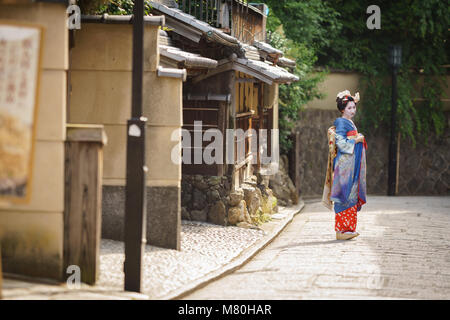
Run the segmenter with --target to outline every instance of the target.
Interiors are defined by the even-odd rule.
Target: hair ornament
[[[351,96],[355,102],[356,104],[360,99],[360,97],[359,92],[356,92],[354,96],[352,96],[349,90],[345,90],[343,91],[342,91],[337,94],[337,98],[341,99],[345,102],[346,101],[348,101],[348,97]]]

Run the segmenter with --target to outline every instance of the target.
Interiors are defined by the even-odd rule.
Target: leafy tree
[[[363,75],[361,82],[364,92],[361,101],[362,110],[360,121],[366,130],[379,127],[387,127],[390,121],[391,99],[390,68],[388,64],[388,49],[390,44],[401,44],[403,49],[402,65],[398,79],[398,110],[399,128],[403,137],[410,137],[415,144],[417,135],[426,138],[434,131],[438,136],[442,134],[445,126],[445,118],[443,113],[441,99],[444,93],[446,69],[442,66],[448,63],[448,28],[450,20],[450,10],[447,1],[427,0],[377,1],[381,11],[381,29],[369,30],[366,25],[367,18],[366,9],[372,1],[346,1],[334,0],[328,2],[340,15],[343,25],[341,35],[331,40],[327,49],[328,53],[320,52],[318,61],[331,67],[357,71]],[[413,101],[420,96],[424,101]]]
[[[85,14],[103,14],[105,13],[113,15],[128,15],[133,14],[134,0],[79,0],[79,4],[81,11]],[[144,14],[149,15],[151,11],[151,7],[149,1],[145,0],[144,9]]]
[[[361,111],[358,115],[363,130],[369,132],[378,127],[388,128],[390,122],[391,98],[390,69],[388,62],[388,49],[390,44],[401,44],[403,49],[403,62],[398,78],[398,109],[399,129],[403,137],[410,137],[415,144],[417,136],[427,138],[431,133],[442,134],[446,124],[441,101],[444,95],[446,69],[442,66],[449,64],[448,57],[449,47],[448,36],[450,17],[450,8],[447,1],[431,0],[406,0],[392,1],[382,0],[376,2],[381,10],[381,30],[369,30],[366,25],[368,15],[365,10],[374,2],[366,0],[332,0],[328,1],[308,0],[303,1],[287,0],[266,0],[278,19],[270,21],[272,30],[281,21],[287,38],[291,39],[297,44],[303,44],[312,50],[317,57],[316,65],[359,72],[361,76]],[[414,100],[419,97],[425,99],[421,101]]]
[[[286,56],[296,61],[296,66],[293,72],[299,77],[300,81],[287,85],[280,85],[279,96],[279,117],[280,151],[285,155],[292,147],[292,142],[289,137],[294,126],[300,116],[300,112],[307,103],[315,98],[322,98],[323,94],[318,91],[317,86],[325,77],[326,71],[317,72],[314,68],[317,61],[317,52],[323,44],[329,42],[329,35],[338,32],[340,26],[334,11],[327,6],[325,2],[317,1],[271,1],[266,1],[270,9],[266,27],[269,31],[268,40],[272,46],[283,51]]]
[[[302,44],[298,44],[289,39],[284,36],[282,30],[269,31],[269,41],[272,46],[283,51],[286,56],[296,61],[296,67],[292,72],[298,76],[300,81],[289,84],[283,84],[279,86],[279,128],[280,150],[281,154],[287,154],[292,147],[292,142],[289,137],[294,126],[299,117],[303,106],[308,102],[315,98],[322,98],[323,95],[318,92],[317,85],[325,76],[326,72],[320,72],[318,73],[314,71],[314,64],[316,60],[313,50]]]
[[[338,36],[341,28],[341,23],[339,19],[339,13],[333,8],[329,6],[327,1],[317,0],[298,1],[296,0],[266,0],[265,3],[269,6],[272,16],[277,18],[271,20],[269,15],[268,27],[272,29],[282,22],[284,32],[287,38],[292,40],[297,44],[305,45],[316,53],[328,47],[332,39]]]

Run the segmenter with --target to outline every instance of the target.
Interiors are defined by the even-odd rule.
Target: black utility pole
[[[397,108],[398,104],[397,99],[398,95],[397,88],[397,75],[398,69],[401,65],[401,46],[395,45],[390,47],[390,63],[392,67],[392,88],[391,111],[391,121],[389,151],[388,178],[388,195],[392,196],[396,196],[397,178],[397,143],[398,145],[397,136]]]
[[[125,282],[124,289],[128,291],[141,292],[142,282],[142,276],[143,254],[145,253],[146,233],[146,171],[145,132],[147,118],[142,117],[143,75],[143,69],[144,1],[142,0],[134,0],[133,23],[133,54],[132,77],[132,113],[127,125],[126,195],[125,206],[125,260],[124,264]]]

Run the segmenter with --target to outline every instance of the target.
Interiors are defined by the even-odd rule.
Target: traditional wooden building
[[[82,16],[80,30],[68,30],[67,1],[43,1],[24,4],[24,1],[0,0],[0,19],[42,25],[45,30],[39,92],[39,109],[36,120],[35,151],[33,160],[32,193],[29,202],[18,204],[0,202],[0,238],[2,249],[3,272],[61,280],[67,276],[67,266],[74,264],[83,267],[82,281],[93,283],[97,274],[100,234],[118,240],[123,238],[125,184],[126,120],[130,117],[131,99],[131,53],[132,33],[131,16]],[[223,224],[237,224],[228,213],[237,205],[230,194],[252,178],[254,173],[267,174],[273,172],[259,163],[252,164],[253,159],[259,159],[261,146],[255,152],[252,144],[256,139],[251,135],[234,137],[232,142],[236,150],[243,139],[247,142],[243,153],[234,155],[230,162],[208,164],[176,163],[172,155],[192,149],[193,156],[207,146],[184,145],[174,133],[182,129],[196,135],[195,121],[202,121],[202,133],[213,127],[223,133],[222,147],[226,147],[226,129],[278,129],[278,84],[296,81],[297,77],[284,69],[295,64],[265,42],[265,7],[234,1],[166,1],[165,4],[152,2],[154,16],[145,18],[144,94],[143,109],[147,119],[147,167],[147,243],[176,250],[180,248],[181,216]]]
[[[223,163],[195,163],[195,153],[203,154],[208,146],[208,142],[203,142],[201,147],[191,144],[183,144],[183,152],[191,155],[191,161],[183,162],[182,171],[184,181],[190,181],[193,175],[216,177],[223,177],[222,182],[226,182],[225,193],[237,190],[256,173],[267,176],[276,172],[278,155],[271,155],[274,160],[270,165],[261,165],[261,154],[264,148],[277,150],[277,134],[274,139],[268,139],[268,145],[261,144],[261,139],[258,135],[260,129],[267,129],[270,137],[272,129],[278,129],[278,84],[297,81],[298,77],[288,71],[283,67],[295,67],[295,62],[284,57],[282,52],[266,43],[266,31],[267,7],[263,4],[252,5],[241,1],[181,1],[161,0],[151,2],[154,15],[165,15],[167,30],[163,37],[182,50],[218,61],[217,66],[200,72],[188,72],[188,77],[183,86],[183,128],[194,136],[197,131],[195,123],[201,121],[203,134],[209,129],[217,129],[223,133]],[[184,184],[183,216],[189,219],[189,211],[195,211],[193,220],[202,220],[213,221],[217,219],[209,217],[209,210],[219,198],[213,197],[209,201],[196,201],[193,189],[190,182]],[[248,134],[235,137],[233,144],[235,151],[231,163],[225,158],[229,156],[225,132],[230,129],[236,131],[241,129]],[[211,198],[206,193],[205,198]]]

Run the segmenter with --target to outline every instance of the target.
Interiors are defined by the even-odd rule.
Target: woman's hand
[[[356,139],[355,138],[355,143],[365,142],[364,141],[365,137],[361,134],[360,133]]]

